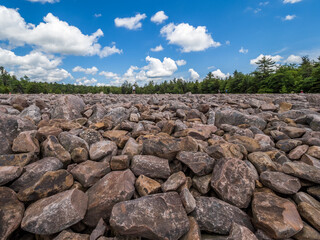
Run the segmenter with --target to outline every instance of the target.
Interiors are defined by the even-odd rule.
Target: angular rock
[[[303,179],[320,184],[320,169],[313,166],[311,166],[303,162],[299,162],[295,161],[297,162],[288,162],[283,165],[282,168],[284,172],[290,175],[296,176],[297,177]]]
[[[19,115],[22,117],[31,119],[35,122],[37,123],[40,122],[41,118],[41,114],[40,109],[39,107],[35,105],[32,105],[28,107],[23,110]]]
[[[312,146],[308,149],[307,154],[318,159],[320,159],[320,146]]]
[[[75,148],[71,153],[71,160],[72,158],[73,162],[78,163],[84,162],[84,161],[88,160],[89,154],[87,150],[83,148],[79,147]]]
[[[289,152],[293,149],[302,144],[302,142],[298,140],[290,139],[284,139],[286,140],[281,140],[276,143],[276,147],[285,152]]]
[[[36,234],[43,235],[48,235],[52,234],[57,233],[77,223],[82,220],[86,212],[87,208],[88,199],[86,195],[82,191],[75,189],[65,191],[54,195],[50,197],[39,200],[29,206],[26,210],[23,218],[21,224],[21,228],[26,231]]]
[[[23,168],[16,166],[0,166],[0,186],[4,185],[14,180],[20,176],[23,170]]]
[[[158,193],[161,189],[161,184],[158,182],[154,180],[143,175],[140,175],[137,179],[135,183],[135,187],[138,192],[140,196],[146,196],[152,194]]]
[[[141,153],[142,149],[142,145],[137,143],[133,138],[129,138],[125,146],[122,151],[122,155],[128,155],[131,160],[133,156],[138,155]]]
[[[260,144],[254,139],[246,136],[242,136],[236,135],[228,139],[228,141],[229,141],[236,144],[240,144],[244,146],[248,152],[256,152],[260,150],[261,148]]]
[[[167,179],[170,175],[170,169],[169,164],[167,159],[165,159],[153,156],[143,155],[136,156],[138,155],[134,156],[131,162],[131,169],[132,171],[136,176],[143,175],[147,176],[151,178],[158,178]]]
[[[316,198],[320,201],[320,186],[312,186],[314,187],[309,187],[307,190],[307,192]]]
[[[298,146],[289,152],[288,157],[292,160],[299,160],[307,151],[309,147],[308,145],[302,145]]]
[[[184,188],[180,193],[180,197],[187,214],[191,213],[195,208],[196,206],[196,202],[194,198],[190,192],[188,188]]]
[[[216,164],[213,171],[211,182],[211,186],[215,191],[223,200],[236,206],[240,208],[246,208],[249,206],[251,199],[255,186],[255,180],[250,168],[241,160],[236,159],[232,158],[227,159],[219,160]]]
[[[302,203],[299,203],[298,208],[300,215],[316,229],[319,231],[320,231],[320,210],[315,208],[308,203],[304,202],[300,202]]]
[[[129,156],[127,155],[118,155],[120,156],[115,156],[111,158],[110,165],[111,169],[114,171],[120,170],[124,170],[128,168],[129,168],[130,162]]]
[[[210,156],[215,159],[226,158],[232,158],[243,159],[244,156],[239,145],[234,144],[226,142],[227,143],[222,143],[213,145],[208,147],[206,150],[206,151],[209,155]]]
[[[103,141],[103,137],[101,135],[97,130],[88,128],[89,129],[86,129],[81,132],[80,131],[79,137],[80,137],[86,141],[90,146],[95,143],[98,142]]]
[[[85,234],[81,234],[72,232],[70,231],[65,230],[61,232],[58,236],[53,239],[54,240],[89,240],[89,235]]]
[[[15,192],[9,188],[5,187],[0,187],[0,239],[2,240],[8,239],[9,236],[18,228],[23,217],[24,211],[25,210],[24,206],[18,199]]]
[[[305,202],[318,209],[319,211],[320,209],[320,202],[318,201],[308,194],[304,192],[300,192],[296,193],[293,197],[293,198],[297,205],[298,204],[302,202]]]
[[[194,217],[190,216],[188,216],[189,223],[190,227],[190,230],[180,239],[183,240],[201,240],[201,234],[200,229],[197,222]]]
[[[277,192],[284,194],[294,194],[298,192],[301,187],[301,185],[299,179],[283,173],[279,172],[277,172],[265,171],[260,174],[260,180],[262,184],[271,189]]]
[[[302,136],[306,131],[306,129],[294,127],[290,127],[288,126],[286,127],[285,127],[281,129],[285,134],[291,138],[298,138]]]
[[[207,175],[199,177],[197,176],[193,177],[192,181],[193,187],[194,187],[203,195],[207,194],[210,190],[210,186],[212,175],[210,174],[208,175]]]
[[[55,108],[53,109],[52,116],[53,119],[64,119],[71,120],[82,117],[81,112],[83,112],[85,105],[84,101],[79,97],[72,95],[65,95],[67,96],[62,96],[58,98],[55,104]]]
[[[111,159],[111,157],[116,155],[117,151],[117,146],[114,142],[110,141],[101,141],[91,145],[90,148],[89,155],[90,153],[90,159],[96,161],[101,159],[105,157],[107,157]]]
[[[315,167],[320,168],[320,160],[311,156],[307,154],[304,154],[301,159],[301,162],[303,162],[307,164]]]
[[[161,194],[158,194],[147,196],[134,200],[118,203],[114,206],[110,220],[111,227],[117,232],[122,235],[129,236],[137,236],[150,239],[169,240],[177,240],[189,230],[189,222],[187,216],[180,199],[178,193],[165,193]]]
[[[39,140],[43,140],[44,141],[47,137],[52,136],[58,137],[58,136],[63,130],[60,128],[53,126],[42,126],[44,127],[40,127],[37,132],[37,137]]]
[[[85,217],[83,221],[86,225],[91,226],[96,226],[100,218],[107,219],[110,217],[112,208],[116,203],[127,200],[131,199],[133,195],[135,189],[134,185],[135,181],[135,177],[129,169],[125,171],[115,171],[111,172],[105,176],[90,188],[87,190],[86,194],[88,197],[88,209]]]
[[[43,154],[43,157],[53,157],[57,158],[65,165],[69,164],[71,160],[71,156],[69,152],[65,150],[58,140],[55,136],[49,136],[46,141],[44,141],[41,145],[41,150]]]
[[[32,152],[39,153],[40,151],[39,141],[36,138],[37,131],[27,131],[25,132],[21,132],[18,136],[18,137],[14,139],[12,149],[13,152],[24,153],[28,152]]]
[[[18,192],[17,197],[18,197],[20,201],[25,202],[34,201],[43,198],[51,196],[57,193],[62,192],[70,188],[73,184],[73,179],[72,175],[65,170],[59,170],[57,171],[50,171],[46,172],[42,177],[31,186],[24,189]]]
[[[18,192],[33,185],[34,183],[40,179],[40,177],[48,171],[55,171],[61,169],[63,166],[62,162],[58,159],[57,158],[49,157],[50,158],[45,158],[30,164],[25,167],[25,171],[17,180],[12,183],[10,187],[17,192]]]
[[[268,170],[269,171],[273,171],[277,170],[277,168],[275,164],[267,154],[263,152],[253,152],[255,153],[250,153],[248,156],[249,161],[254,165],[259,173],[261,173]]]
[[[16,154],[0,155],[0,166],[14,166],[23,167],[27,165],[27,164],[35,159],[35,155],[32,153],[23,153],[21,154]]]
[[[201,176],[208,174],[212,172],[215,161],[214,159],[210,157],[207,153],[201,152],[191,152],[181,151],[183,152],[179,152],[176,158],[188,166],[196,175]]]
[[[303,222],[303,228],[300,232],[293,236],[294,239],[299,240],[316,240],[320,239],[320,233],[310,226],[307,223]]]
[[[231,228],[230,233],[227,239],[228,240],[258,240],[256,236],[247,228],[236,223],[233,223]]]
[[[293,236],[297,233],[303,228],[303,224],[295,205],[290,201],[286,199],[278,197],[274,193],[262,191],[263,192],[255,192],[252,204],[253,222],[256,228],[262,229],[268,236],[277,239],[288,238]]]
[[[70,171],[74,178],[80,182],[82,186],[87,188],[92,186],[104,176],[110,172],[111,171],[110,166],[108,163],[102,162],[97,162],[88,160],[77,165]]]
[[[174,191],[178,189],[179,187],[185,183],[187,179],[186,178],[185,174],[181,171],[178,172],[173,174],[168,178],[166,182],[164,182],[161,186],[163,192]]]
[[[94,230],[92,232],[90,236],[90,240],[95,240],[104,235],[104,234],[107,229],[106,223],[104,222],[102,218],[101,218],[98,223]]]
[[[224,234],[228,234],[230,231],[233,222],[246,227],[252,231],[254,230],[252,225],[250,221],[250,217],[244,212],[238,208],[214,197],[197,197],[196,200],[196,207],[192,214],[197,221],[201,230],[213,233]]]
[[[63,132],[59,134],[58,138],[61,145],[70,153],[75,149],[79,147],[83,148],[88,151],[89,150],[89,146],[87,142],[81,138],[67,132]]]

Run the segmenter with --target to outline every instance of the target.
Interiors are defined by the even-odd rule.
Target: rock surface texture
[[[0,240],[64,240],[68,239],[91,240],[253,240],[285,239],[306,240],[320,240],[320,95],[314,94],[252,94],[234,95],[230,94],[196,95],[189,93],[182,95],[119,95],[102,93],[75,95],[0,95]]]

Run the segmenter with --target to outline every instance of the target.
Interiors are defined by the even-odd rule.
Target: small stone
[[[307,154],[304,154],[301,159],[301,162],[303,162],[307,164],[315,167],[320,168],[320,160]]]
[[[262,184],[271,189],[277,192],[284,194],[294,194],[298,192],[301,187],[301,185],[299,179],[283,173],[279,172],[275,172],[265,171],[260,174],[260,180]]]
[[[95,240],[99,238],[99,237],[104,235],[105,231],[107,230],[107,226],[105,222],[104,222],[102,218],[101,218],[98,223],[94,230],[92,232],[90,236],[90,240]]]
[[[131,162],[131,169],[132,171],[136,176],[143,175],[147,176],[151,178],[158,178],[167,179],[170,175],[170,169],[168,160],[166,159],[161,158],[153,156],[143,155],[136,156],[138,155],[134,156]]]
[[[176,173],[175,173],[170,176],[165,183],[164,182],[161,186],[163,192],[174,191],[176,190],[182,185],[186,182],[186,178],[185,174],[181,171]]]
[[[57,193],[62,192],[70,188],[73,184],[73,179],[72,175],[65,170],[60,170],[56,171],[49,171],[44,174],[40,179],[31,186],[20,191],[19,191],[17,195],[20,201],[26,202],[33,201],[43,198],[51,196]]]
[[[80,147],[83,148],[87,150],[89,149],[89,146],[87,142],[81,138],[67,132],[63,132],[58,135],[59,140],[60,144],[70,153],[76,148]]]
[[[319,231],[320,231],[320,210],[317,209],[312,206],[308,203],[304,202],[300,202],[298,206],[298,210],[301,216],[308,222],[316,229]]]
[[[89,240],[89,235],[85,234],[81,234],[72,232],[65,230],[61,232],[58,236],[53,239],[54,240],[70,240],[68,239],[73,240]]]
[[[59,159],[64,165],[68,165],[71,161],[71,156],[69,152],[65,150],[58,140],[55,136],[49,136],[46,141],[44,141],[41,145],[41,149],[44,157],[55,157]]]
[[[188,219],[178,194],[175,192],[170,193],[164,193],[151,195],[128,201],[118,203],[113,207],[110,222],[111,227],[120,234],[126,236],[137,236],[150,239],[168,239],[177,240],[190,230],[188,229],[190,228]]]
[[[102,159],[102,158],[107,157],[111,159],[111,157],[116,155],[117,151],[117,146],[114,142],[110,141],[101,141],[91,145],[89,153],[90,155],[90,159],[96,161]]]
[[[309,187],[307,190],[307,192],[316,198],[320,201],[320,186],[312,186],[314,187]]]
[[[303,224],[295,205],[290,201],[286,199],[278,197],[278,196],[271,192],[261,191],[263,192],[255,192],[252,204],[253,222],[256,227],[265,231],[268,236],[274,238],[278,239],[285,238],[289,238],[293,236],[297,233],[303,228]]]
[[[214,168],[211,181],[211,186],[215,191],[223,200],[236,206],[240,208],[247,208],[250,203],[251,199],[255,186],[255,181],[254,176],[251,172],[251,170],[244,161],[232,158],[222,160],[218,161]]]
[[[191,213],[195,208],[196,206],[196,202],[194,198],[190,192],[188,188],[184,188],[180,193],[180,197],[183,204],[185,208],[187,214]]]
[[[188,216],[189,223],[190,227],[190,230],[180,239],[183,240],[201,240],[201,232],[197,222],[194,217],[190,216]]]
[[[73,162],[78,163],[84,162],[84,161],[88,160],[88,156],[89,154],[87,150],[83,148],[79,147],[78,147],[74,149],[73,150],[71,153],[71,160],[72,158]]]
[[[236,223],[233,223],[231,228],[230,233],[227,239],[228,240],[258,240],[256,236],[247,228]]]
[[[141,153],[142,149],[142,145],[137,143],[133,138],[129,138],[124,147],[122,151],[122,155],[128,155],[131,160],[133,156],[138,155]]]
[[[232,158],[243,159],[244,156],[239,145],[234,144],[230,143],[220,143],[208,147],[206,150],[206,151],[211,157],[215,159],[226,158]]]
[[[20,176],[23,170],[23,168],[16,166],[0,166],[0,186],[4,185],[14,180]]]
[[[77,165],[70,171],[74,178],[80,182],[82,186],[86,188],[92,186],[104,176],[111,171],[110,168],[109,164],[104,162],[97,162],[88,160]]]
[[[320,146],[312,146],[308,149],[307,154],[318,159],[320,159]]]
[[[286,127],[285,127],[281,129],[282,131],[283,132],[291,138],[298,138],[302,136],[306,131],[306,130],[302,128],[292,127],[288,127],[290,126]]]
[[[284,172],[290,175],[296,176],[297,177],[303,179],[320,184],[320,169],[313,166],[311,166],[303,162],[299,162],[295,161],[297,162],[288,162],[283,164],[282,168]]]
[[[4,240],[8,239],[12,232],[13,233],[20,225],[20,223],[23,217],[24,211],[25,210],[24,206],[18,199],[15,192],[9,188],[5,187],[0,187],[0,238]]]
[[[284,140],[279,140],[276,145],[276,147],[283,151],[287,153],[288,152],[289,152],[293,149],[302,144],[302,142],[298,140],[290,139],[286,139]]]
[[[14,139],[12,149],[13,152],[24,153],[28,152],[32,152],[39,153],[40,151],[39,141],[36,138],[37,131],[27,131],[25,132],[21,132],[18,136],[18,137]]]
[[[302,145],[298,146],[289,152],[288,157],[292,160],[299,160],[307,151],[309,147],[308,145]]]
[[[58,136],[63,130],[60,128],[53,126],[42,126],[44,127],[40,127],[37,132],[37,138],[40,140],[45,140],[47,137],[52,136],[58,137]]]
[[[35,234],[46,235],[57,233],[73,225],[82,220],[86,212],[88,200],[87,196],[82,191],[75,189],[65,191],[54,195],[50,197],[39,200],[29,206],[26,210],[24,216],[22,220],[21,227],[24,230]]]
[[[80,137],[86,141],[89,145],[90,147],[93,144],[98,142],[103,141],[103,138],[100,133],[96,130],[88,128],[89,129],[86,129],[81,132],[80,131],[79,137]]]
[[[279,106],[279,113],[281,113],[291,110],[292,106],[292,104],[290,103],[285,102],[281,102]]]
[[[254,139],[246,136],[235,135],[228,139],[229,142],[237,144],[240,144],[244,146],[248,152],[256,152],[260,150],[261,148],[261,147],[257,140]]]
[[[152,194],[158,193],[161,189],[161,184],[158,182],[154,180],[143,175],[140,175],[137,179],[135,183],[135,186],[140,196],[146,196]]]
[[[188,166],[196,175],[201,176],[208,174],[212,172],[215,161],[214,159],[210,157],[207,153],[201,152],[191,152],[181,151],[183,152],[179,152],[176,158],[180,161]]]
[[[110,162],[110,166],[113,171],[121,170],[125,170],[125,169],[129,168],[130,162],[129,156],[127,155],[120,155],[118,156],[114,156],[112,157]]]
[[[210,173],[209,175],[201,176],[202,177],[197,176],[193,177],[192,182],[193,186],[203,195],[207,194],[210,190],[210,185],[212,176]]]

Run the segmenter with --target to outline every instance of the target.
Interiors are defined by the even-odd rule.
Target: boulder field
[[[256,95],[242,94],[194,95],[190,93],[182,95],[118,95],[101,93],[77,95],[0,95],[0,240],[64,240],[68,239],[81,240],[260,240],[278,239],[320,240],[320,94],[300,94],[282,95],[278,94]]]

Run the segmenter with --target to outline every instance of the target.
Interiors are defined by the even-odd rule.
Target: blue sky
[[[249,0],[201,0],[197,1],[187,0],[139,0],[135,1],[123,0],[114,1],[90,0],[0,0],[0,64],[19,77],[27,74],[33,81],[40,81],[81,84],[86,85],[121,85],[125,80],[142,85],[152,80],[156,82],[181,77],[186,80],[203,79],[210,70],[216,77],[224,78],[236,70],[248,73],[256,68],[255,62],[264,55],[271,57],[278,63],[300,63],[301,56],[308,55],[312,58],[320,57],[320,0],[271,0],[267,1]]]

